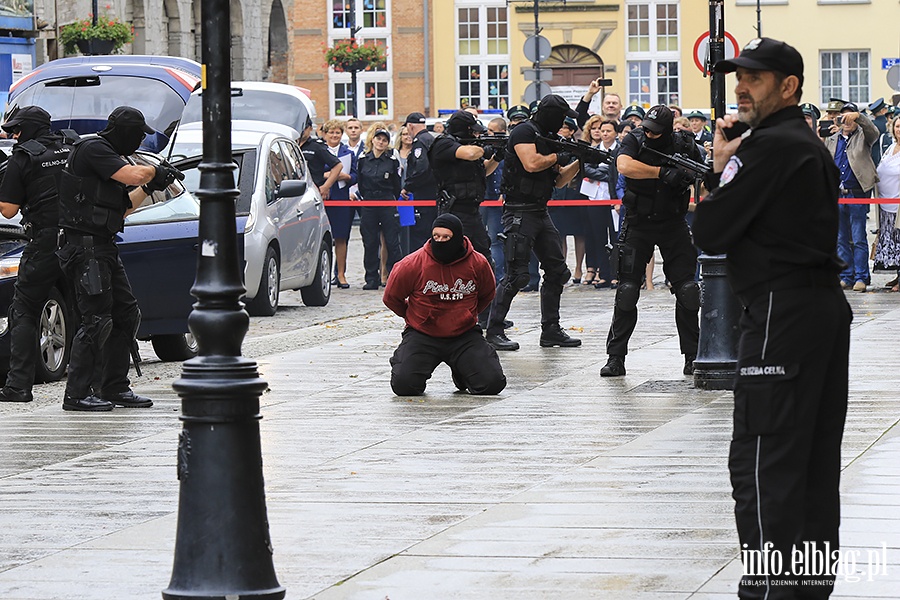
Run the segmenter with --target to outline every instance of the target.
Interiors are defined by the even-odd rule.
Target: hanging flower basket
[[[369,68],[375,68],[384,65],[387,57],[384,48],[373,43],[358,44],[355,40],[340,40],[335,42],[334,47],[326,49],[325,56],[327,64],[339,72],[356,72],[363,71]]]
[[[85,55],[111,54],[120,51],[123,46],[133,40],[133,33],[131,25],[107,16],[99,16],[95,26],[91,17],[61,27],[58,40],[67,54],[74,54],[76,49]]]

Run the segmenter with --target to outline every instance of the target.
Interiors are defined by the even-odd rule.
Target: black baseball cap
[[[531,113],[528,107],[524,105],[515,105],[507,110],[506,115],[507,119],[511,121],[514,120],[524,120],[530,118]]]
[[[537,109],[542,110],[548,109],[552,110],[563,111],[566,117],[577,118],[578,114],[563,97],[556,94],[548,94],[541,99]]]
[[[784,42],[765,37],[753,39],[745,45],[739,56],[732,59],[720,60],[715,65],[715,72],[728,73],[736,71],[738,67],[755,70],[770,71],[776,71],[798,77],[801,87],[803,83],[803,62],[802,57],[796,49]]]
[[[390,142],[391,136],[388,130],[383,128],[377,128],[373,133],[373,138],[381,135],[385,136]]]
[[[447,127],[456,131],[469,129],[476,133],[482,133],[488,130],[483,123],[474,115],[470,112],[463,110],[458,110],[451,115],[447,122]]]
[[[641,124],[643,128],[657,134],[661,134],[667,131],[669,132],[673,131],[674,114],[668,106],[664,105],[657,105],[649,109]]]
[[[426,124],[426,117],[422,113],[418,112],[412,112],[405,118],[404,124],[411,124],[409,123],[418,124]]]
[[[841,113],[848,112],[860,112],[857,104],[853,102],[846,102],[843,106],[840,111]]]
[[[147,124],[141,111],[135,108],[127,106],[120,106],[112,111],[109,116],[107,125],[104,131],[108,131],[115,126],[126,127],[140,127],[144,133],[151,134],[155,133],[155,130]]]
[[[37,106],[26,106],[20,108],[14,112],[2,126],[2,129],[8,133],[13,133],[20,129],[21,125],[26,122],[36,124],[40,126],[51,127],[51,115],[43,109]]]

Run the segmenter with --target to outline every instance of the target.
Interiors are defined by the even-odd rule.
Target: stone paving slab
[[[670,295],[665,289],[644,294],[626,377],[610,381],[598,377],[613,294],[569,287],[563,301],[564,323],[585,339],[581,349],[539,349],[538,294],[522,294],[511,313],[522,351],[500,355],[511,384],[500,396],[483,398],[454,393],[448,370],[440,366],[423,398],[395,398],[390,392],[388,359],[399,338],[399,321],[374,305],[368,315],[254,339],[252,348],[271,390],[263,395],[261,429],[269,516],[276,570],[290,598],[350,599],[506,599],[715,600],[733,598],[740,572],[727,469],[731,393],[695,390],[681,373]],[[54,402],[0,408],[0,597],[6,600],[94,600],[159,598],[171,575],[178,491],[175,469],[179,402],[165,377],[136,380],[137,390],[158,399],[153,409],[97,415],[64,414]],[[900,318],[895,294],[848,294],[854,308],[851,404],[843,453],[844,548],[864,551],[887,544],[888,574],[870,581],[839,582],[835,597],[855,599],[900,597],[900,438],[895,429],[899,411],[900,357],[895,340]]]

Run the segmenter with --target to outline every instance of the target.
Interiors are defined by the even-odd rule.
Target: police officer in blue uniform
[[[401,198],[407,200],[411,194],[414,200],[431,200],[435,202],[435,206],[416,206],[416,223],[410,229],[409,251],[415,251],[432,238],[432,222],[438,216],[437,203],[438,192],[436,179],[429,161],[429,150],[434,140],[434,135],[426,129],[426,118],[421,112],[413,112],[408,115],[404,123],[413,139],[407,163],[404,188],[401,192]]]
[[[115,109],[108,117],[108,125],[97,137],[83,138],[75,143],[61,176],[59,193],[62,245],[57,254],[62,269],[75,288],[77,305],[83,319],[72,345],[63,409],[73,411],[110,411],[115,405],[135,408],[152,406],[152,401],[131,391],[128,375],[131,348],[140,320],[140,312],[121,261],[114,238],[124,227],[124,217],[142,203],[153,191],[165,189],[179,174],[174,168],[161,165],[155,167],[130,164],[125,158],[137,150],[146,134],[153,132],[138,109],[124,106]]]
[[[70,141],[60,134],[51,133],[51,115],[38,106],[27,106],[19,109],[1,128],[16,141],[0,190],[0,214],[9,219],[21,210],[24,228],[30,240],[23,250],[11,308],[10,351],[10,364],[5,387],[0,392],[0,402],[31,402],[37,356],[36,340],[39,315],[53,287],[63,277],[56,256],[59,212],[57,193],[60,175],[71,149]]]
[[[626,184],[622,200],[626,213],[619,239],[618,285],[612,322],[607,339],[608,363],[599,371],[602,377],[624,376],[628,342],[638,321],[637,305],[642,280],[655,246],[659,246],[664,260],[664,270],[676,300],[675,320],[684,361],[683,374],[692,374],[699,340],[698,314],[700,305],[699,287],[695,279],[697,256],[685,218],[693,176],[678,168],[664,165],[664,159],[646,150],[645,146],[663,154],[682,154],[695,161],[702,160],[692,135],[682,132],[673,132],[673,112],[666,105],[658,105],[649,109],[641,126],[626,135],[616,160],[618,171],[625,176]]]
[[[562,253],[560,237],[548,213],[547,204],[554,188],[566,185],[579,171],[579,161],[570,162],[571,157],[565,153],[554,153],[540,137],[555,138],[566,117],[576,118],[577,114],[561,96],[550,94],[543,98],[530,119],[521,123],[511,130],[505,154],[505,167],[503,177],[504,208],[502,220],[506,237],[506,274],[499,283],[490,314],[486,339],[497,350],[513,351],[519,349],[519,343],[508,339],[504,332],[504,323],[514,296],[529,283],[528,263],[533,249],[544,271],[543,284],[540,289],[542,331],[539,342],[542,347],[575,347],[581,345],[581,340],[570,337],[560,325],[559,307],[563,287],[571,276]]]

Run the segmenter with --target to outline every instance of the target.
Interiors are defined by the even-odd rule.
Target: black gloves
[[[155,176],[146,184],[141,188],[149,195],[156,191],[160,191],[164,190],[177,179],[184,180],[184,174],[180,171],[167,163],[162,163],[155,166]]]
[[[572,163],[576,158],[572,153],[564,151],[557,152],[557,163],[560,167],[564,167]]]
[[[496,149],[493,147],[488,145],[483,147],[483,160],[490,160],[494,157],[496,153]]]
[[[506,150],[504,146],[498,146],[494,147],[493,158],[494,161],[499,162],[504,161],[505,157]]]
[[[679,190],[685,189],[692,185],[694,180],[692,175],[676,167],[661,166],[659,174],[659,179],[663,181],[666,185]]]

